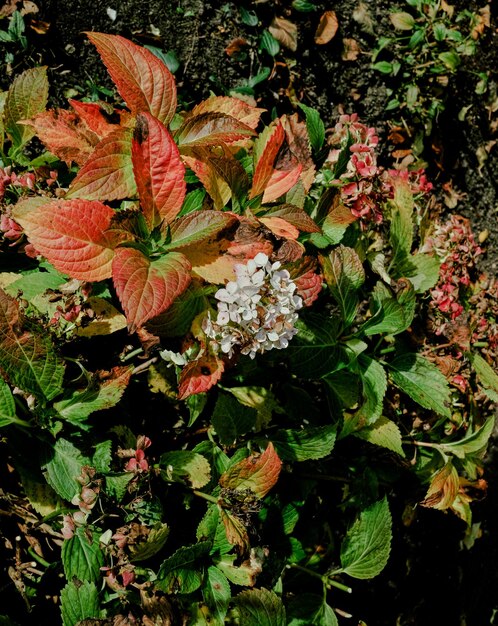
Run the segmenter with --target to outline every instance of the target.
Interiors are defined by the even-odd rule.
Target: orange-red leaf
[[[170,231],[171,240],[168,247],[175,250],[180,249],[184,251],[193,246],[199,247],[200,244],[209,245],[210,241],[215,241],[219,239],[218,235],[221,231],[231,227],[237,222],[237,218],[234,214],[216,211],[207,211],[195,211],[176,220],[171,224]]]
[[[259,219],[268,229],[278,237],[281,237],[287,239],[297,239],[299,235],[299,230],[294,226],[283,218],[276,216],[267,216],[259,218]]]
[[[241,553],[245,553],[249,551],[250,547],[248,532],[243,522],[229,511],[221,507],[219,509],[221,521],[222,521],[225,529],[226,537],[229,543],[237,547]]]
[[[264,191],[262,200],[263,204],[273,202],[275,201],[286,193],[296,184],[300,177],[302,170],[302,164],[297,164],[293,169],[287,170],[283,170],[275,169],[272,174],[268,182]]]
[[[219,483],[222,488],[238,490],[251,489],[258,497],[263,498],[277,482],[281,468],[282,463],[271,442],[270,442],[263,454],[259,455],[254,454],[232,466],[221,477]]]
[[[106,67],[120,94],[133,113],[148,111],[161,122],[167,126],[175,114],[176,108],[176,87],[174,77],[162,61],[147,49],[143,48],[120,36],[93,32],[86,35],[96,47]]]
[[[278,159],[275,165],[276,169],[290,169],[296,165],[296,159],[303,167],[300,178],[307,193],[314,181],[315,175],[315,167],[312,155],[307,127],[305,122],[299,119],[297,114],[290,115],[286,115],[282,116],[281,121],[285,131],[287,145],[289,149],[287,154]]]
[[[180,158],[179,151],[169,132],[164,125],[148,113],[142,113],[137,116],[137,121],[132,144],[132,158],[134,175],[143,212],[150,227],[155,227],[164,220],[169,223],[176,217],[180,210],[186,193],[186,184],[184,180],[185,168]]]
[[[73,161],[80,165],[86,161],[99,141],[99,136],[87,126],[85,122],[76,113],[63,109],[47,111],[36,116],[30,121],[38,137],[50,152],[69,165]]]
[[[263,193],[274,171],[274,165],[276,158],[285,138],[285,133],[282,125],[279,120],[274,126],[267,127],[260,135],[255,142],[254,151],[255,167],[252,188],[250,194],[251,199]]]
[[[132,130],[127,128],[119,127],[102,139],[73,181],[66,197],[71,198],[83,198],[89,200],[115,200],[133,197],[136,193],[136,189],[131,156],[131,150]]]
[[[110,277],[112,273],[112,264],[115,246],[130,236],[126,231],[110,230],[111,222],[115,214],[111,208],[97,201],[76,200],[47,202],[34,210],[30,210],[29,206],[23,205],[14,209],[13,217],[23,228],[30,242],[36,250],[61,272],[79,280],[100,281]]]
[[[306,256],[288,267],[291,277],[297,285],[297,293],[303,300],[304,306],[309,306],[317,299],[322,287],[322,283],[323,277],[317,272],[318,266],[315,258]]]
[[[316,44],[323,45],[329,42],[336,34],[338,29],[338,20],[335,11],[326,11],[322,15],[314,37]]]
[[[255,135],[254,130],[234,117],[218,112],[209,111],[195,116],[189,116],[178,130],[175,136],[181,149],[184,147],[197,146],[207,146],[233,143],[234,142]]]
[[[204,356],[186,365],[182,370],[179,381],[179,399],[183,400],[190,396],[207,391],[220,380],[224,369],[224,362],[215,356]]]
[[[99,103],[91,102],[81,102],[70,98],[69,102],[78,115],[83,120],[90,130],[102,138],[114,130],[116,126],[108,122]]]
[[[166,310],[172,303],[188,286],[191,280],[190,271],[190,263],[183,254],[173,252],[154,260],[148,258],[138,250],[131,248],[120,248],[115,251],[115,256],[112,266],[112,272],[115,289],[124,310],[131,332],[142,326],[149,320]]]
[[[271,217],[280,217],[296,227],[302,232],[320,232],[320,228],[308,214],[302,209],[291,204],[284,204],[264,214],[266,218]]]
[[[253,107],[240,99],[226,96],[213,96],[198,104],[191,112],[192,117],[208,112],[216,112],[225,114],[233,117],[253,129],[257,127],[261,115],[266,109]]]

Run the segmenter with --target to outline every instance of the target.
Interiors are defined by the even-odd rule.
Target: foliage
[[[335,592],[349,589],[351,578],[366,579],[379,575],[389,560],[393,522],[388,499],[407,496],[427,507],[452,511],[470,526],[472,493],[485,488],[481,461],[493,427],[492,404],[498,398],[495,345],[472,344],[470,335],[495,329],[496,294],[493,285],[482,291],[475,275],[475,257],[480,253],[463,221],[459,230],[437,222],[430,231],[422,219],[425,199],[432,189],[422,171],[385,170],[376,161],[377,134],[353,116],[341,116],[324,149],[325,129],[318,113],[307,106],[262,125],[263,111],[231,96],[213,96],[187,111],[178,111],[174,77],[158,55],[119,36],[88,32],[127,107],[72,100],[69,109],[46,109],[48,84],[43,67],[21,74],[2,98],[2,257],[10,270],[0,273],[0,420],[13,468],[57,558],[52,566],[37,552],[44,572],[26,583],[33,598],[54,568],[67,580],[58,591],[63,625],[106,623],[110,617],[147,623],[234,624],[337,624]],[[279,21],[268,30],[276,40],[292,46],[293,28]],[[411,471],[420,481],[416,493],[398,494],[399,480]],[[25,149],[35,134],[48,151],[33,161]],[[486,329],[471,317],[486,308]],[[312,11],[312,3],[295,2],[295,10]],[[335,27],[329,14],[322,30]]]

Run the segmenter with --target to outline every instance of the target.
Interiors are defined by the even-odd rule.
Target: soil
[[[254,53],[262,26],[248,27],[241,21],[237,3],[212,0],[128,0],[100,2],[85,0],[37,0],[40,11],[36,18],[51,24],[47,34],[28,33],[34,56],[25,63],[42,60],[49,67],[52,105],[65,105],[67,89],[85,85],[90,80],[100,86],[112,88],[104,68],[92,46],[84,39],[84,30],[120,34],[140,43],[175,51],[181,66],[176,73],[180,95],[186,103],[214,94],[226,93],[257,72],[258,59]],[[401,508],[394,503],[395,542],[389,566],[376,580],[363,584],[356,581],[352,597],[337,597],[337,606],[353,614],[355,619],[342,622],[355,625],[360,618],[370,626],[432,626],[483,626],[492,623],[497,608],[498,568],[498,449],[493,449],[488,460],[489,497],[474,507],[475,522],[480,524],[481,535],[470,550],[463,546],[464,525],[461,521],[437,511],[418,508],[412,522],[403,524]],[[281,113],[293,111],[298,100],[319,110],[327,126],[333,124],[340,112],[358,112],[362,120],[378,129],[382,143],[386,143],[392,112],[386,111],[390,81],[370,69],[370,53],[380,35],[391,32],[388,16],[393,4],[383,0],[364,2],[374,25],[374,33],[369,33],[352,17],[359,0],[316,2],[317,12],[299,13],[290,9],[291,1],[271,2],[261,1],[243,5],[256,11],[261,23],[268,26],[275,15],[290,18],[300,28],[297,53],[284,53],[285,65],[277,66],[271,79],[260,83],[256,89],[256,102],[271,112],[274,107]],[[451,183],[459,198],[451,210],[469,217],[477,233],[488,231],[486,269],[493,272],[498,265],[498,151],[496,129],[498,46],[495,21],[482,37],[478,56],[467,58],[456,82],[450,82],[446,110],[441,113],[427,142],[425,156],[431,178],[440,184]],[[314,42],[314,31],[323,10],[335,10],[339,23],[339,32],[329,44],[319,47]],[[249,42],[246,58],[226,55],[226,45],[238,37]],[[356,39],[361,51],[356,61],[342,60],[343,38]],[[490,79],[487,94],[477,95],[474,91],[476,73],[487,72]],[[487,3],[462,0],[454,3],[475,12]],[[387,166],[393,161],[389,153],[397,147],[392,145],[381,155]],[[6,603],[10,590],[0,589],[1,602]],[[5,89],[10,77],[3,76],[0,82]],[[108,16],[108,8],[116,10],[115,20]]]

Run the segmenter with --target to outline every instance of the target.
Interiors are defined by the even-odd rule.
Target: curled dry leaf
[[[314,37],[316,44],[323,45],[332,40],[336,34],[338,29],[338,20],[335,11],[327,11],[321,16],[319,24]]]
[[[246,39],[238,37],[230,41],[229,45],[225,49],[226,54],[231,57],[236,54],[240,52],[244,47],[248,46],[248,43]]]
[[[361,51],[358,43],[355,39],[351,38],[343,38],[343,52],[341,56],[342,60],[347,61],[356,61]]]
[[[293,23],[283,18],[275,17],[272,22],[268,30],[279,43],[290,50],[295,52],[297,49],[297,43],[298,33],[297,26]]]

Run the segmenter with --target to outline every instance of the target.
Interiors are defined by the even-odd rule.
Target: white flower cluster
[[[302,298],[295,294],[296,286],[287,270],[281,268],[280,262],[270,263],[267,255],[260,253],[244,265],[240,264],[235,266],[236,280],[228,282],[225,287],[216,292],[215,297],[218,301],[218,314],[216,320],[212,320],[210,314],[204,319],[203,330],[221,352],[231,357],[236,347],[240,348],[241,353],[254,358],[257,352],[286,348],[289,340],[298,332],[294,325],[298,317],[297,311],[303,307]]]

